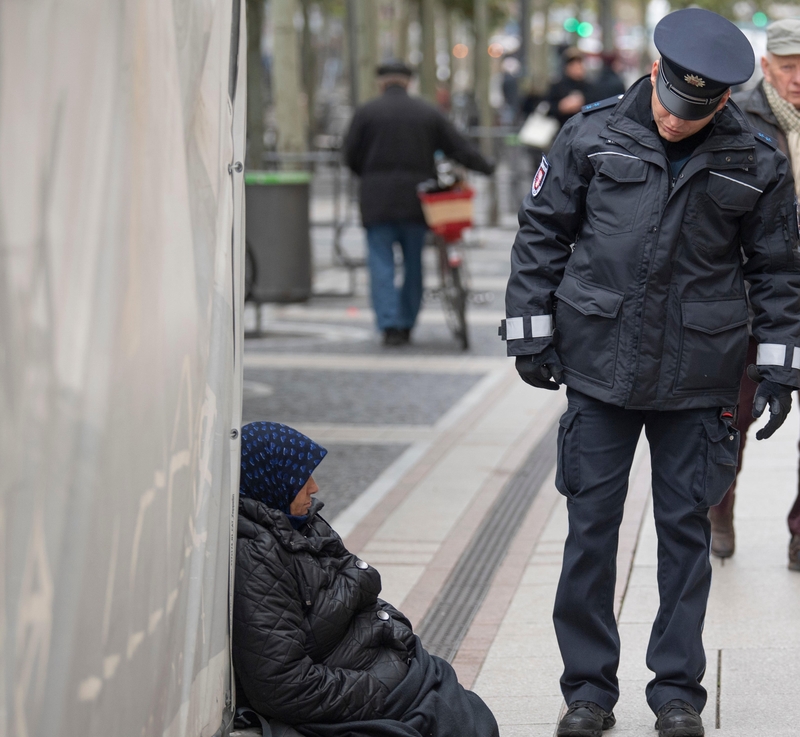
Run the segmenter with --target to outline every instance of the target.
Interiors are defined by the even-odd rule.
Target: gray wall
[[[5,0],[0,3],[0,737],[69,737],[157,735],[213,735],[222,723],[230,680],[228,633],[230,548],[235,525],[238,443],[230,431],[239,427],[241,398],[241,278],[238,257],[243,217],[242,175],[228,166],[244,159],[244,30],[237,36],[239,3],[230,0]]]

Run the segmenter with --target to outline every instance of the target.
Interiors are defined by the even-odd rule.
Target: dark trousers
[[[422,251],[427,227],[424,223],[406,222],[395,222],[369,225],[366,230],[369,251],[368,258],[372,302],[378,329],[385,330],[389,328],[410,329],[414,327],[421,305],[423,293]],[[404,273],[402,286],[398,288],[395,283],[395,262],[394,243],[399,244],[402,251]]]
[[[568,408],[560,420],[556,485],[567,498],[569,529],[554,610],[554,624],[564,664],[561,686],[566,702],[589,699],[609,712],[618,700],[619,636],[613,610],[619,530],[633,457],[643,427],[651,453],[654,516],[658,535],[658,580],[660,606],[651,634],[645,662],[656,675],[646,688],[647,701],[654,712],[671,699],[682,699],[701,711],[706,703],[706,691],[701,685],[706,663],[701,636],[711,578],[708,507],[719,502],[733,479],[737,462],[738,432],[721,419],[719,408],[662,412],[629,410],[607,404],[567,388]]]
[[[745,373],[742,378],[738,402],[738,415],[737,426],[741,434],[741,444],[737,477],[741,467],[748,430],[754,419],[752,415],[752,407],[757,384],[750,379]],[[712,516],[721,519],[732,519],[735,500],[736,481],[735,480],[720,503],[712,511]],[[798,486],[798,492],[787,519],[790,535],[800,535],[800,480]],[[757,342],[751,337],[749,343],[746,365],[756,364]],[[800,479],[800,472],[799,468],[798,477]],[[798,448],[800,452],[800,443]]]

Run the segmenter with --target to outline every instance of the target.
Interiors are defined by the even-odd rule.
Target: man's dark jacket
[[[710,135],[694,152],[673,183],[663,144],[652,126],[651,82],[643,77],[617,104],[600,105],[571,119],[561,131],[548,156],[549,167],[537,195],[528,194],[519,213],[520,226],[511,255],[512,272],[506,296],[508,355],[535,355],[553,342],[549,322],[554,313],[556,348],[565,368],[565,384],[602,401],[627,408],[667,410],[736,405],[747,345],[748,304],[743,281],[747,278],[754,312],[753,331],[765,361],[758,360],[764,377],[791,386],[800,386],[800,258],[792,176],[785,156],[753,132],[740,110],[730,103],[716,115]]]
[[[425,223],[416,188],[419,183],[436,177],[434,153],[439,149],[448,157],[471,169],[488,174],[493,171],[493,166],[483,158],[440,112],[423,100],[409,96],[403,87],[396,85],[387,88],[383,95],[363,105],[356,110],[344,143],[345,160],[350,169],[360,177],[360,200],[363,225],[400,221]]]
[[[751,125],[756,131],[760,131],[775,140],[780,150],[791,160],[787,138],[780,126],[774,113],[768,103],[764,89],[764,83],[762,79],[754,89],[736,94],[734,99],[746,116]]]
[[[252,499],[240,499],[234,596],[232,653],[238,683],[251,707],[261,714],[290,724],[347,722],[381,718],[387,695],[405,679],[415,647],[415,640],[409,620],[377,596],[381,588],[380,574],[347,551],[341,539],[318,514],[321,503],[314,499],[309,520],[301,531],[293,529],[285,514]]]

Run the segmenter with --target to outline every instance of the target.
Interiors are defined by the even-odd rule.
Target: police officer
[[[767,437],[786,419],[793,389],[800,386],[800,258],[790,167],[769,136],[752,130],[739,108],[728,103],[731,85],[743,83],[753,74],[754,54],[746,38],[732,23],[707,10],[687,9],[668,14],[656,27],[654,40],[662,58],[622,97],[591,105],[567,122],[540,167],[519,213],[520,227],[512,251],[503,332],[521,378],[535,387],[557,389],[562,380],[567,386],[568,409],[560,420],[556,485],[567,500],[569,527],[553,617],[564,664],[561,687],[569,709],[557,728],[559,737],[597,737],[616,722],[612,710],[618,698],[619,637],[613,610],[618,535],[634,452],[643,427],[651,451],[653,506],[658,536],[659,608],[647,651],[647,665],[655,674],[645,692],[661,737],[698,737],[704,734],[700,713],[706,702],[702,629],[711,577],[709,507],[721,499],[734,477],[740,436],[732,423],[748,341],[747,278],[758,354],[752,373],[760,382],[754,405],[756,413],[770,407]]]

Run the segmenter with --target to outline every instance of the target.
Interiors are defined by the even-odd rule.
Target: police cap
[[[732,22],[713,12],[697,8],[687,8],[670,13],[659,22],[654,31],[654,43],[661,55],[656,90],[660,103],[672,114],[682,119],[698,120],[712,114],[725,92],[733,85],[747,81],[754,71],[755,61],[753,49],[745,36]]]

